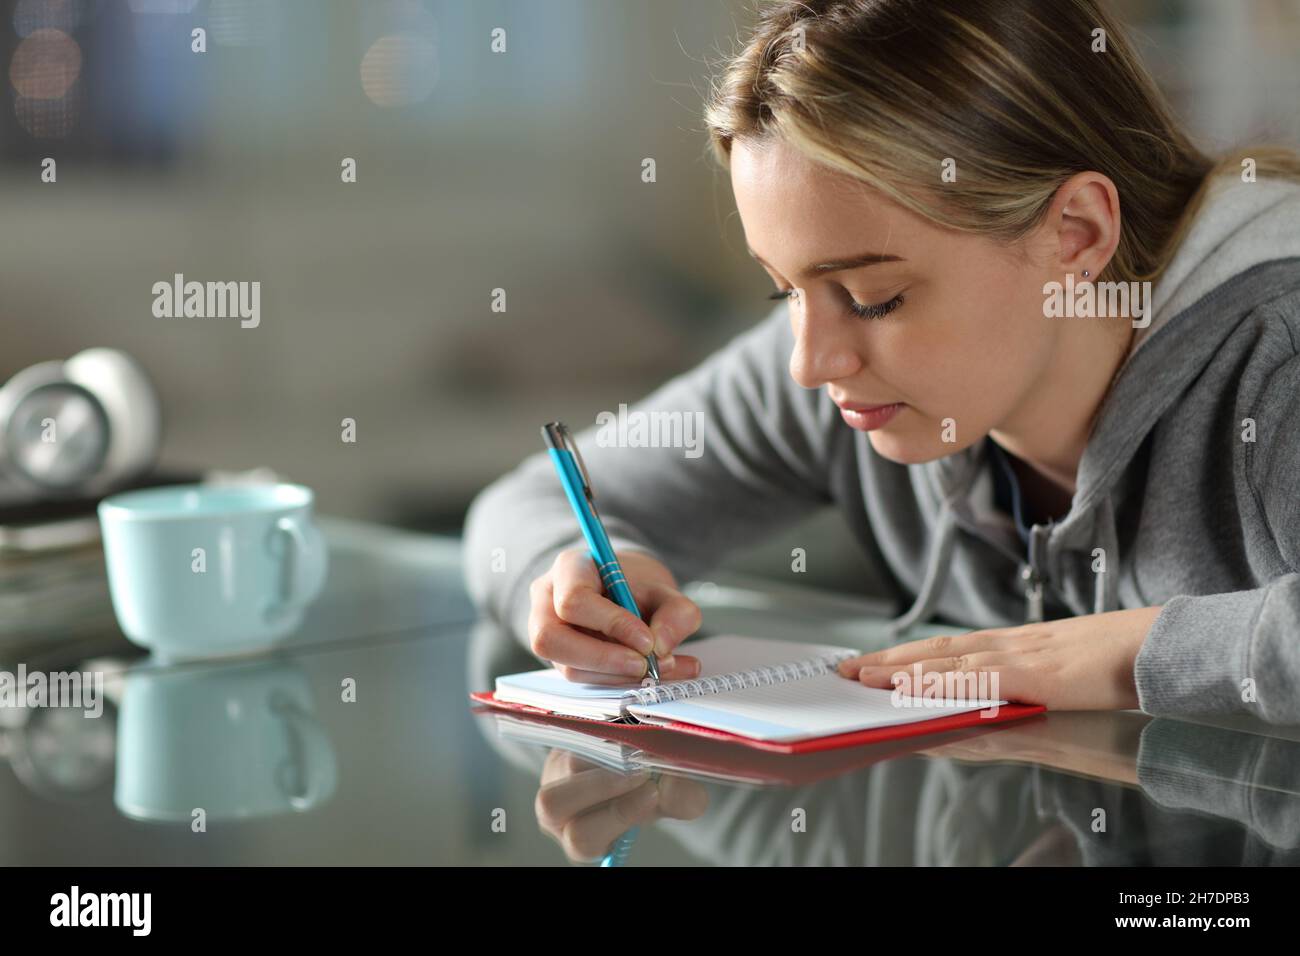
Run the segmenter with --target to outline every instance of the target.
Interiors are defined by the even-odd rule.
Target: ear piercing
[[[1089,278],[1090,274],[1089,270],[1084,269],[1086,270],[1083,270],[1082,274],[1084,278]]]

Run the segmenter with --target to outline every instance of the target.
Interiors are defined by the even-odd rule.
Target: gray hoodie
[[[996,462],[989,438],[948,456],[912,466],[877,455],[865,434],[846,427],[825,391],[803,389],[787,374],[793,339],[784,305],[701,363],[637,402],[628,413],[680,413],[702,424],[701,455],[682,447],[613,447],[608,424],[590,426],[576,435],[613,546],[655,554],[682,582],[698,577],[735,549],[752,545],[828,504],[837,507],[854,538],[887,574],[896,599],[912,601],[893,629],[901,639],[913,624],[937,617],[964,627],[987,628],[1136,607],[1163,605],[1137,657],[1135,676],[1141,709],[1156,716],[1244,712],[1274,723],[1300,723],[1300,184],[1266,180],[1247,184],[1230,175],[1217,181],[1152,297],[1151,325],[1140,331],[1102,407],[1080,463],[1072,505],[1064,519],[1023,529],[996,502]],[[474,600],[526,642],[530,582],[564,549],[583,542],[548,455],[540,451],[485,489],[472,503],[465,526],[466,583]]]

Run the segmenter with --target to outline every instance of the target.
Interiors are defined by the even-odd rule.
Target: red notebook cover
[[[694,735],[776,753],[801,754],[872,744],[937,733],[966,727],[982,727],[1039,714],[1047,709],[1042,705],[1010,704],[1000,706],[995,717],[983,717],[981,711],[971,711],[900,725],[856,731],[795,742],[778,742],[758,740],[718,730],[680,722],[659,725],[635,724],[616,724],[606,721],[558,714],[528,705],[498,701],[493,691],[470,693],[470,699],[489,707],[551,717],[555,719],[628,731],[649,732],[660,730]]]
[[[475,706],[475,713],[486,715],[509,710],[512,719],[545,724],[559,724],[570,730],[634,747],[650,757],[670,761],[667,770],[703,774],[714,777],[720,774],[733,781],[768,786],[802,786],[863,769],[880,762],[920,751],[932,746],[973,738],[997,731],[997,727],[969,727],[862,746],[795,754],[763,750],[697,735],[677,732],[643,724],[626,724],[515,711],[512,706]]]

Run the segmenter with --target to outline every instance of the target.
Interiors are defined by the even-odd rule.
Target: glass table
[[[1300,863],[1300,733],[1241,721],[1183,723],[1136,713],[1050,713],[988,731],[963,731],[826,755],[776,757],[736,747],[654,765],[635,746],[470,707],[469,691],[490,689],[496,675],[538,666],[517,640],[493,621],[477,615],[463,588],[459,541],[328,519],[322,523],[331,551],[330,578],[301,628],[273,654],[220,662],[165,666],[122,639],[105,605],[99,628],[0,645],[0,667],[104,672],[106,704],[97,718],[73,709],[0,709],[0,864],[526,864],[923,865],[1226,865]],[[687,588],[704,610],[703,634],[732,632],[867,647],[883,644],[882,608],[868,601],[721,574]]]

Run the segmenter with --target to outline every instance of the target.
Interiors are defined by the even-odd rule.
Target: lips
[[[871,412],[880,410],[889,407],[893,404],[901,404],[899,403],[879,403],[873,404],[846,402],[836,401],[835,404],[843,410],[857,412]]]
[[[841,412],[841,416],[847,425],[859,431],[871,431],[882,427],[891,420],[905,407],[904,403],[875,404],[844,402],[835,401]]]

